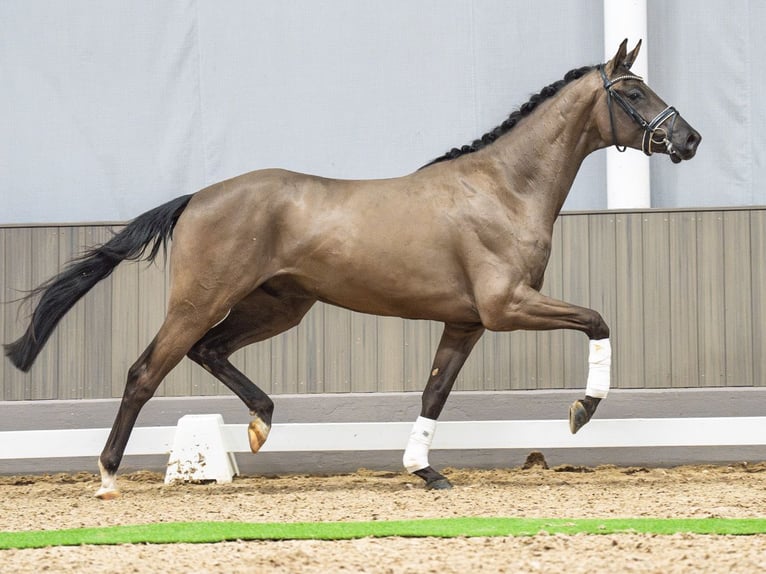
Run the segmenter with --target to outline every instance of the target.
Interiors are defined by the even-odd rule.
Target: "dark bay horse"
[[[637,76],[629,73],[641,43],[628,53],[625,40],[609,63],[576,69],[544,89],[492,131],[469,145],[454,149],[408,176],[386,180],[342,181],[274,169],[251,172],[176,199],[139,216],[105,244],[86,253],[32,293],[40,296],[25,334],[6,347],[6,353],[16,367],[27,372],[62,316],[92,287],[124,260],[153,259],[172,236],[171,283],[167,315],[157,335],[128,371],[124,394],[110,435],[98,462],[103,483],[96,496],[107,499],[117,496],[116,473],[140,409],[152,397],[164,377],[185,355],[202,366],[242,399],[253,415],[248,437],[255,453],[269,436],[274,402],[228,360],[241,347],[272,337],[298,324],[314,303],[320,301],[365,313],[444,322],[444,329],[422,397],[422,408],[404,453],[404,467],[425,480],[427,488],[450,488],[448,480],[427,463],[436,422],[462,365],[486,328],[494,331],[572,329],[584,332],[590,340],[589,371],[584,398],[570,406],[570,428],[573,433],[589,421],[609,389],[611,356],[608,327],[598,312],[553,299],[540,293],[551,246],[553,226],[584,157],[611,144],[667,154],[674,163],[692,158],[702,137]]]

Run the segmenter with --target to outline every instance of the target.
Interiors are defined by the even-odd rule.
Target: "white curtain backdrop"
[[[408,173],[452,147],[467,143],[495,126],[540,88],[562,77],[569,69],[602,60],[603,0],[427,0],[359,0],[254,2],[245,0],[104,1],[90,0],[0,0],[0,223],[122,221],[171,198],[243,172],[276,166],[340,178],[390,177]],[[763,117],[764,58],[756,47],[766,23],[766,2],[679,0],[672,2],[649,2],[650,79],[653,87],[704,135],[697,160],[674,167],[665,157],[652,158],[652,201],[657,208],[766,204]],[[564,209],[605,209],[604,153],[596,153],[586,161]]]

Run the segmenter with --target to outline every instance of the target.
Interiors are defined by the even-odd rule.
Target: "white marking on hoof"
[[[255,417],[250,421],[248,428],[248,435],[251,451],[254,453],[258,452],[265,442],[269,434],[271,427],[264,422],[260,417]]]
[[[102,500],[112,500],[119,497],[120,493],[116,486],[116,475],[107,472],[104,468],[100,460],[99,459],[98,464],[102,481],[101,486],[94,496]]]

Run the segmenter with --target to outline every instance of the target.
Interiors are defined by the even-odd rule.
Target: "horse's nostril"
[[[695,131],[692,131],[688,136],[686,142],[686,149],[690,150],[694,150],[698,146],[701,141],[701,135]]]

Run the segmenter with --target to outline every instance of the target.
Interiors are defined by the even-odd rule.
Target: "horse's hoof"
[[[444,490],[451,489],[452,485],[447,478],[446,478],[441,474],[430,466],[415,471],[412,473],[421,478],[425,481],[425,490]]]
[[[426,483],[425,488],[427,490],[445,490],[452,489],[453,486],[448,479],[444,478],[439,478]]]
[[[583,404],[579,399],[570,406],[569,413],[569,424],[571,433],[574,434],[590,420],[591,416],[588,412]]]
[[[267,425],[259,416],[251,420],[248,427],[248,436],[251,450],[253,453],[257,453],[266,441],[270,431],[270,425]]]
[[[96,492],[95,497],[101,500],[112,500],[116,499],[120,497],[120,493],[117,489],[107,488],[102,487]]]

